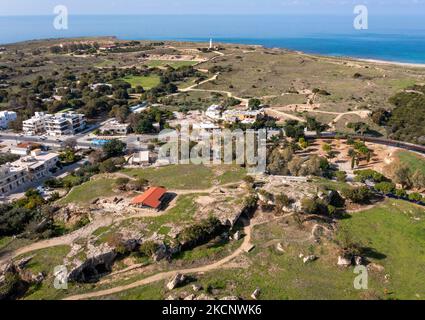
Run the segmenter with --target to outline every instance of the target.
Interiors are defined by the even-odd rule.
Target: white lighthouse
[[[209,50],[212,50],[213,48],[213,40],[214,39],[210,38],[209,46]]]

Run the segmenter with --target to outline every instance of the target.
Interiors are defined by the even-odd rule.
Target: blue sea
[[[333,15],[258,15],[141,15],[69,16],[68,30],[55,30],[53,26],[54,16],[28,16],[0,17],[0,43],[4,44],[36,39],[75,37],[80,36],[115,36],[121,39],[130,39],[202,41],[208,42],[210,38],[217,42],[248,44],[258,44],[267,47],[285,48],[323,55],[342,56],[412,63],[425,63],[425,12],[409,16],[369,15],[369,30],[354,30],[353,25],[354,15],[341,16]]]

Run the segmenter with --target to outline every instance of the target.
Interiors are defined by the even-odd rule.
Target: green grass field
[[[151,76],[128,76],[121,79],[125,81],[128,83],[134,88],[138,86],[142,86],[145,90],[148,90],[153,88],[160,84],[160,80],[159,76],[153,75],[149,75]]]
[[[133,177],[143,178],[149,181],[151,185],[163,186],[170,189],[192,190],[202,190],[210,188],[217,182],[219,184],[223,184],[241,181],[246,174],[245,169],[231,165],[226,165],[214,167],[208,167],[201,165],[174,165],[158,168],[136,169],[126,169],[122,170],[123,173]]]
[[[152,60],[144,62],[144,64],[150,67],[162,67],[169,66],[175,69],[185,66],[193,66],[197,64],[199,62],[195,61],[181,61],[163,60]]]
[[[311,299],[315,300],[332,299],[340,300],[363,299],[425,299],[425,275],[423,271],[425,267],[425,210],[406,202],[387,200],[372,209],[357,213],[346,219],[340,221],[340,228],[351,235],[353,239],[369,249],[368,259],[385,267],[383,273],[369,272],[368,290],[356,290],[353,285],[355,277],[354,268],[340,268],[336,265],[337,259],[336,247],[332,243],[313,246],[298,240],[290,241],[293,230],[286,228],[284,223],[271,223],[256,227],[252,238],[257,247],[242,260],[247,267],[217,270],[196,276],[198,281],[207,291],[216,289],[218,297],[236,295],[247,300],[256,287],[261,288],[261,299]],[[165,298],[168,294],[164,289],[164,281],[122,292],[112,297],[120,299],[150,299]],[[311,264],[303,264],[298,253],[313,253],[320,258]],[[280,239],[284,243],[288,243],[284,253],[277,252],[273,245],[267,244],[275,239]],[[190,259],[206,253],[193,251],[181,257],[185,259]],[[190,288],[186,286],[173,291],[175,295],[181,292],[190,292]],[[386,283],[383,277],[388,273],[390,281]],[[419,222],[413,218],[420,218]]]
[[[67,196],[59,201],[60,204],[76,203],[79,204],[88,204],[95,199],[99,197],[106,197],[114,195],[113,188],[115,180],[113,179],[107,179],[102,178],[98,179],[92,180],[74,188],[71,191]]]
[[[354,240],[359,242],[364,246],[372,249],[373,253],[369,259],[375,262],[381,264],[385,267],[385,273],[390,275],[390,281],[388,285],[388,289],[393,292],[390,298],[405,299],[425,299],[425,289],[423,285],[425,281],[425,209],[403,201],[388,201],[377,207],[360,213],[353,214],[350,219],[347,219],[341,222],[341,228],[349,232]]]
[[[415,171],[420,170],[424,175],[425,173],[425,157],[419,155],[411,152],[405,151],[398,151],[396,155],[401,162],[401,163],[405,164],[410,168],[412,172],[417,172]]]

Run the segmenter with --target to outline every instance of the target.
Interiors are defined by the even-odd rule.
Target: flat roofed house
[[[132,200],[131,204],[138,207],[148,207],[154,209],[158,209],[161,205],[165,195],[167,191],[165,188],[161,187],[150,187],[147,191],[140,195],[136,197]]]

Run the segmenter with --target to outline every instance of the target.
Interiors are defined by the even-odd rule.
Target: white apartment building
[[[0,129],[7,129],[11,121],[15,121],[17,119],[17,115],[16,112],[10,111],[0,111]]]
[[[30,135],[37,135],[45,133],[51,136],[55,136],[72,135],[83,130],[86,126],[86,122],[85,118],[83,114],[78,114],[71,112],[58,113],[54,115],[50,114],[46,114],[42,112],[36,112],[34,117],[23,122],[23,130],[25,134]]]
[[[55,153],[44,153],[39,150],[33,150],[29,156],[25,156],[14,162],[3,165],[0,168],[0,194],[5,195],[11,193],[18,188],[47,176],[51,175],[51,169],[55,168],[59,159],[59,155]]]

